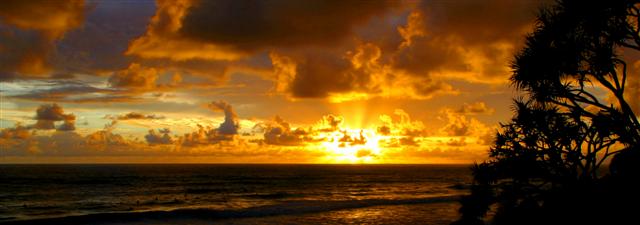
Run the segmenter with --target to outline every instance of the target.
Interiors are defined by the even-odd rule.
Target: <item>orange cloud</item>
[[[131,112],[126,114],[114,116],[110,115],[108,115],[104,117],[105,119],[118,120],[148,120],[163,119],[166,117],[162,116],[159,116],[154,114],[150,114],[146,115],[141,113],[133,112]]]
[[[31,137],[31,132],[30,132],[28,127],[23,126],[22,124],[18,123],[15,127],[11,127],[0,130],[0,139],[27,139]]]
[[[456,110],[457,113],[466,114],[493,114],[495,111],[495,109],[488,107],[485,102],[473,102],[475,103],[467,104],[469,103],[464,103],[460,108]]]
[[[533,27],[535,12],[538,2],[493,0],[483,1],[463,0],[444,4],[432,1],[424,1],[409,15],[406,26],[399,27],[398,30],[404,40],[393,60],[394,68],[405,71],[415,76],[435,76],[459,79],[482,83],[505,83],[509,74],[508,62],[513,54],[523,43],[523,36]]]
[[[446,125],[440,129],[441,133],[446,136],[450,136],[459,137],[464,136],[477,138],[479,144],[488,144],[491,142],[492,136],[496,129],[487,125],[474,118],[469,118],[463,114],[456,113],[453,109],[444,108],[440,113],[441,114],[440,119],[446,122]]]
[[[2,30],[0,33],[0,79],[9,79],[21,76],[40,76],[45,75],[50,71],[49,58],[52,50],[56,41],[63,37],[64,33],[81,25],[84,21],[85,7],[84,1],[80,0],[64,1],[65,2],[41,0],[31,1],[9,0],[3,2],[0,8],[0,27]]]
[[[111,87],[122,88],[126,88],[132,90],[148,90],[153,89],[157,86],[156,81],[158,78],[158,71],[154,68],[148,68],[144,67],[139,64],[133,63],[126,69],[116,72],[110,77],[108,81]]]

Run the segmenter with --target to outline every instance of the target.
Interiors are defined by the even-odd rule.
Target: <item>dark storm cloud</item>
[[[406,98],[426,99],[439,95],[449,95],[459,93],[447,80],[458,79],[486,83],[504,83],[509,73],[507,66],[510,56],[520,47],[524,35],[533,24],[534,16],[540,1],[510,1],[494,0],[488,1],[464,0],[460,1],[422,1],[407,15],[405,24],[401,23],[391,29],[387,25],[362,27],[358,29],[370,32],[371,30],[388,29],[385,33],[393,33],[401,38],[390,38],[386,36],[382,39],[367,37],[368,42],[352,43],[331,48],[305,48],[294,51],[277,48],[271,54],[277,89],[295,98],[324,98],[341,95],[346,95],[345,99],[369,98],[371,96],[402,96]],[[389,19],[406,16],[402,14],[384,14]],[[353,38],[358,39],[357,33]]]
[[[351,34],[353,27],[364,22],[374,15],[383,13],[392,5],[394,1],[366,1],[354,0],[332,1],[313,0],[309,1],[283,0],[224,0],[220,1],[199,1],[192,6],[183,20],[180,32],[185,38],[226,46],[230,46],[241,51],[251,51],[269,47],[284,47],[334,44]]]
[[[68,1],[59,1],[37,0],[33,1],[8,0],[1,2],[0,11],[0,79],[9,79],[21,77],[46,76],[51,69],[50,58],[56,41],[62,38],[66,31],[79,27],[83,22],[86,8],[84,2],[80,0]]]
[[[201,73],[210,76],[225,78],[229,66],[239,61],[263,57],[268,50],[274,75],[265,75],[275,81],[276,91],[294,98],[329,98],[337,101],[372,98],[377,96],[427,99],[440,95],[449,95],[459,93],[448,80],[459,79],[475,82],[492,83],[505,82],[508,72],[507,63],[511,55],[520,45],[523,36],[532,25],[538,1],[504,1],[500,0],[482,1],[471,0],[455,1],[394,2],[390,1],[158,1],[156,13],[149,23],[146,33],[131,42],[126,54],[135,56],[146,64],[150,60],[168,60],[161,67],[191,67],[184,63],[200,59],[202,65],[215,64],[221,73]],[[142,81],[139,86],[148,87]]]
[[[328,54],[318,54],[316,51],[316,54],[307,54],[301,57],[295,57],[301,60],[296,63],[295,71],[296,75],[289,85],[291,94],[295,97],[304,98],[317,98],[326,97],[331,93],[347,92],[353,90],[363,89],[366,90],[366,85],[369,80],[369,74],[348,73],[351,66],[349,62],[341,58]]]
[[[522,0],[518,1],[506,0],[460,0],[456,1],[422,1],[420,7],[423,12],[428,16],[426,23],[430,33],[439,34],[450,34],[462,39],[465,44],[480,44],[480,45],[499,40],[508,40],[521,39],[523,34],[522,32],[531,25],[540,6],[550,0]]]
[[[503,81],[509,73],[507,66],[511,56],[523,44],[523,36],[532,28],[537,10],[545,1],[530,0],[524,1],[494,0],[487,1],[469,0],[460,1],[423,1],[409,19],[407,26],[402,28],[403,36],[406,42],[394,57],[394,67],[406,71],[415,76],[428,76],[437,73],[466,72],[468,76],[460,78],[476,81],[489,82]]]
[[[72,73],[105,73],[127,67],[134,59],[123,55],[132,39],[143,34],[150,18],[155,13],[155,3],[151,1],[100,1],[90,5],[91,9],[86,14],[86,19],[82,26],[65,33],[64,38],[57,42],[52,62],[56,70]]]
[[[13,28],[0,23],[0,81],[5,80],[10,80],[23,77],[22,74],[29,74],[29,76],[39,76],[49,70],[47,63],[52,47],[51,41],[43,35],[35,31],[27,30],[22,30]]]

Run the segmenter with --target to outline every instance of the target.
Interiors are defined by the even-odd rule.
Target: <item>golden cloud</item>
[[[107,115],[104,117],[105,119],[118,120],[151,120],[162,119],[166,118],[164,116],[160,116],[153,114],[144,114],[135,112],[131,112],[126,114],[113,116],[114,115]]]
[[[460,108],[456,110],[457,113],[466,114],[487,114],[489,115],[494,113],[495,109],[488,107],[485,102],[475,102],[470,104],[468,103],[464,103]]]
[[[158,78],[158,71],[154,68],[148,68],[144,67],[137,63],[133,63],[126,69],[116,72],[110,77],[108,81],[111,87],[122,88],[126,88],[132,90],[149,90],[153,89],[157,86],[156,81]]]
[[[229,123],[233,129],[238,129],[237,124],[237,117],[230,105],[224,102],[213,102],[210,107],[225,112],[225,119],[217,128],[198,125],[197,130],[174,136],[168,128],[150,129],[142,141],[132,140],[114,132],[118,124],[118,120],[114,120],[102,129],[91,132],[84,136],[73,131],[66,132],[56,131],[48,135],[37,134],[20,125],[0,130],[0,143],[7,148],[6,154],[10,157],[112,157],[165,157],[170,156],[175,160],[185,157],[199,156],[206,157],[217,157],[218,162],[236,161],[241,160],[271,162],[293,162],[338,163],[343,162],[358,163],[457,162],[468,162],[481,159],[479,152],[486,150],[486,143],[479,141],[489,128],[474,120],[460,117],[462,115],[451,110],[446,112],[453,118],[441,131],[449,133],[451,124],[460,123],[472,128],[457,128],[452,130],[466,130],[455,137],[447,136],[433,136],[440,134],[427,130],[422,121],[412,120],[404,110],[397,109],[392,116],[384,115],[380,116],[380,126],[372,128],[351,128],[345,125],[344,117],[327,114],[314,124],[306,127],[295,127],[278,116],[272,121],[257,123],[257,131],[261,133],[261,139],[251,139],[255,135],[240,136],[238,130],[234,132],[223,131]],[[62,112],[54,115],[67,115]],[[46,117],[41,118],[59,118],[54,116]]]

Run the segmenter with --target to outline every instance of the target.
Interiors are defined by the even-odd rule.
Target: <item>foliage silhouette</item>
[[[640,51],[640,1],[628,0],[607,1],[585,0],[563,0],[550,7],[540,9],[535,30],[526,37],[525,48],[516,55],[512,65],[513,72],[511,83],[525,94],[514,102],[515,115],[509,123],[503,124],[489,153],[489,160],[472,168],[474,179],[470,195],[462,198],[461,218],[453,224],[485,224],[488,212],[492,212],[491,222],[495,224],[594,223],[613,224],[637,220],[628,204],[637,205],[640,199],[636,182],[640,181],[640,125],[638,118],[625,98],[628,76],[638,76],[628,73],[629,67],[622,55]],[[604,174],[603,165],[610,161],[610,174]],[[606,90],[607,96],[602,95],[602,90]]]

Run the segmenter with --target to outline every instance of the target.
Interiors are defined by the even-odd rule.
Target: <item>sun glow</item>
[[[325,158],[326,162],[337,163],[374,163],[378,162],[377,158],[382,152],[379,143],[382,138],[381,136],[377,135],[375,131],[370,129],[351,129],[347,128],[332,132],[325,133],[320,137],[326,141],[322,142],[322,147],[329,153]]]

